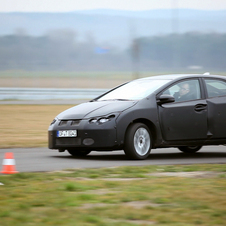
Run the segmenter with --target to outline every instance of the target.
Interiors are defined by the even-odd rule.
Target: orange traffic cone
[[[1,172],[0,173],[7,174],[12,174],[17,173],[19,172],[15,170],[15,161],[13,155],[13,153],[11,152],[7,152],[9,153],[5,153],[5,159],[3,161],[3,168]]]

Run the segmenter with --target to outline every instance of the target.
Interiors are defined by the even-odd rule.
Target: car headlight
[[[57,121],[56,118],[51,122],[50,126],[51,125],[52,125]]]
[[[115,114],[111,114],[111,115],[104,117],[93,118],[89,120],[90,125],[91,124],[95,123],[100,125],[101,124],[105,123],[112,120],[112,119],[116,117],[116,115]]]
[[[107,118],[101,118],[97,121],[101,124],[102,124],[109,121],[111,119]]]
[[[96,123],[97,121],[98,120],[94,118],[88,121],[91,123],[92,125],[92,123]]]

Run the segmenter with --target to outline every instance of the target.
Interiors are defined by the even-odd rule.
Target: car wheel
[[[92,151],[88,150],[80,150],[68,149],[67,151],[73,156],[85,156],[87,155]]]
[[[181,146],[183,147],[178,147],[179,150],[185,153],[194,153],[198,151],[203,147],[201,146]]]
[[[126,133],[125,138],[125,144],[124,151],[128,158],[133,159],[141,160],[145,159],[149,156],[151,149],[152,144],[151,137],[151,133],[149,129],[145,124],[141,123],[137,123],[130,125]]]

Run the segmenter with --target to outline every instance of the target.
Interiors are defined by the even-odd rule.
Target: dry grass
[[[120,84],[125,82],[129,80],[125,78],[110,78],[106,79],[100,78],[72,78],[68,77],[64,78],[63,77],[55,78],[48,77],[44,78],[28,78],[24,77],[18,78],[14,78],[0,77],[0,81],[1,87],[24,87],[51,88],[112,88],[119,85]]]
[[[84,72],[82,73],[76,72],[29,72],[11,71],[13,72],[0,72],[0,81],[1,87],[25,87],[48,88],[111,88],[116,86],[127,81],[134,79],[134,77],[131,73],[125,72]],[[153,74],[148,73],[140,75],[142,77],[150,76]]]
[[[139,72],[139,74],[132,72],[47,72],[13,71],[0,71],[0,83],[1,87],[29,87],[42,88],[107,88],[105,89],[111,88],[128,81],[138,78],[146,77],[156,75],[165,74],[169,74],[174,73],[169,71],[155,72]],[[218,74],[225,75],[225,72],[210,72],[213,74]],[[180,73],[192,73],[184,71]]]
[[[0,148],[26,147],[41,147],[39,146],[46,147],[47,145],[47,135],[48,127],[51,122],[55,117],[57,115],[64,110],[73,106],[69,105],[10,105],[0,105],[0,126],[1,124],[0,131]]]

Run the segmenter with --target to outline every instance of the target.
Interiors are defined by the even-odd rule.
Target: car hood
[[[133,106],[138,102],[136,101],[101,101],[99,102],[90,102],[84,103],[68,109],[64,111],[57,116],[58,119],[65,119],[69,120],[70,119],[80,119],[89,118],[107,115],[113,113],[117,112],[121,112]]]

